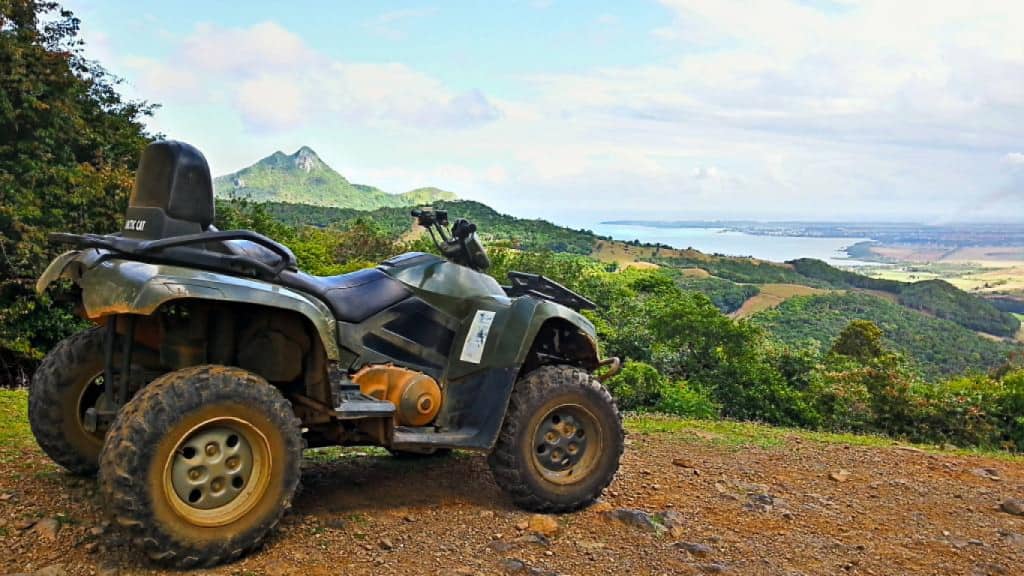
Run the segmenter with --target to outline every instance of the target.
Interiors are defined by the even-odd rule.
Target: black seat
[[[376,313],[389,307],[410,296],[411,292],[402,284],[375,267],[337,276],[319,277],[299,272],[285,271],[280,276],[281,284],[314,295],[327,304],[337,319],[344,322],[360,322]]]

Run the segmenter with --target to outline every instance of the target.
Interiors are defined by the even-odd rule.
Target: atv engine
[[[352,376],[352,381],[359,385],[363,393],[378,399],[391,401],[396,407],[395,420],[397,425],[420,427],[427,425],[434,420],[441,406],[441,389],[437,382],[426,374],[388,364],[389,365],[370,365],[363,368]]]

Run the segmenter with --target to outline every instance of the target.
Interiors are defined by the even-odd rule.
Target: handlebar
[[[411,216],[417,219],[417,223],[427,229],[435,245],[443,256],[454,262],[465,265],[479,271],[487,268],[489,263],[484,252],[483,257],[484,263],[480,264],[480,258],[473,256],[478,252],[483,252],[482,247],[477,240],[472,243],[479,248],[471,251],[468,245],[470,239],[477,230],[477,226],[465,219],[457,219],[451,227],[450,234],[446,227],[449,223],[447,210],[437,210],[428,207],[411,210]]]

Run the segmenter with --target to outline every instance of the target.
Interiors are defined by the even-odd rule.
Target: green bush
[[[683,417],[703,419],[713,419],[718,417],[721,407],[704,391],[697,389],[685,382],[666,382],[661,389],[660,397],[655,407],[656,411]]]
[[[995,447],[1001,445],[1003,433],[999,412],[1000,401],[1004,395],[1003,383],[981,375],[954,378],[934,385],[918,385],[913,391],[917,398],[918,409],[913,439],[937,442],[949,442],[959,446]]]
[[[606,384],[610,392],[616,400],[620,409],[628,411],[650,409],[657,405],[660,399],[663,389],[667,387],[666,379],[653,367],[642,362],[627,362],[619,373],[608,380]]]
[[[1004,433],[1004,441],[1007,447],[1020,451],[1024,451],[1024,370],[1016,370],[1005,375],[1002,379],[1003,388],[998,410]]]

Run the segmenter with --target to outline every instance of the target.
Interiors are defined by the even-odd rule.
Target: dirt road
[[[332,575],[611,574],[1024,574],[1024,518],[999,509],[1008,498],[1024,498],[1024,463],[1020,460],[926,452],[905,448],[850,445],[837,438],[741,425],[742,434],[722,425],[633,422],[621,473],[604,501],[584,512],[545,519],[515,509],[493,483],[482,455],[460,454],[444,459],[407,462],[380,453],[336,450],[309,454],[296,507],[261,551],[236,563],[201,573],[225,575],[295,574],[306,576]],[[116,531],[104,526],[94,481],[68,476],[46,460],[21,428],[7,426],[0,436],[0,573],[83,574],[163,574],[124,546]]]

